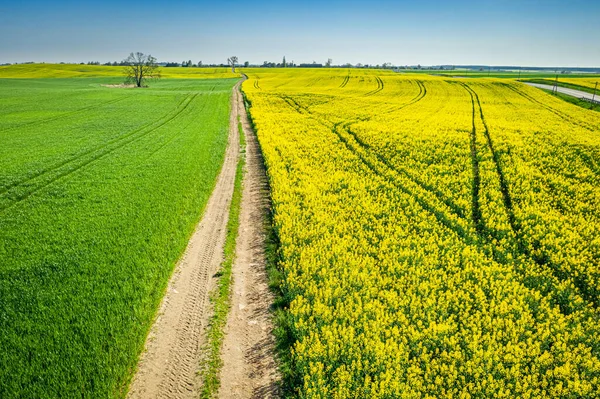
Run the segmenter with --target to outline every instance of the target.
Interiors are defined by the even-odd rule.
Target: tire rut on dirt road
[[[268,184],[261,151],[255,133],[252,128],[246,113],[241,93],[237,91],[237,105],[241,123],[246,137],[246,169],[244,175],[240,217],[235,259],[233,266],[233,282],[231,308],[228,318],[222,352],[223,366],[220,375],[221,385],[218,398],[272,398],[280,396],[279,387],[280,376],[275,355],[276,344],[273,329],[271,306],[274,302],[274,297],[269,288],[266,270],[265,248],[266,232],[265,219],[270,206]]]
[[[127,397],[132,399],[143,398],[198,398],[201,382],[197,372],[201,365],[206,328],[212,311],[209,296],[216,283],[215,275],[223,259],[223,250],[230,203],[232,197],[237,164],[239,157],[238,113],[237,99],[240,82],[233,88],[229,138],[224,163],[211,196],[206,206],[202,219],[191,238],[184,254],[175,269],[162,302],[156,319],[146,340],[145,350],[142,354]]]

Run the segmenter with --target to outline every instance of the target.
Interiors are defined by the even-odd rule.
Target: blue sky
[[[551,0],[409,1],[374,0],[370,1],[252,1],[133,0],[126,3],[113,0],[97,1],[73,0],[37,1],[0,0],[0,63],[35,61],[55,62],[106,61],[123,60],[132,50],[150,53],[162,61],[225,62],[228,56],[237,55],[242,62],[281,61],[284,54],[289,62],[324,62],[331,57],[335,64],[347,63],[380,64],[386,62],[401,65],[463,64],[600,67],[600,0]]]

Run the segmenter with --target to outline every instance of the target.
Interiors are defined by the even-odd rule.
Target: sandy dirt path
[[[241,93],[236,91],[238,111],[246,139],[246,169],[244,177],[241,205],[240,222],[236,247],[236,257],[233,268],[232,304],[227,323],[222,351],[223,366],[220,377],[221,385],[219,398],[268,398],[279,397],[278,382],[280,378],[275,357],[275,340],[273,334],[273,325],[270,308],[274,301],[273,296],[268,287],[265,265],[265,218],[269,208],[269,194],[267,180],[260,148],[245,111]]]
[[[223,259],[223,249],[230,202],[232,197],[239,151],[238,119],[240,82],[233,88],[229,138],[224,163],[213,192],[208,202],[202,219],[195,231],[182,258],[175,269],[160,307],[158,315],[146,341],[145,351],[141,355],[136,374],[131,384],[128,398],[134,399],[169,398],[197,398],[201,382],[197,372],[201,366],[202,348],[206,340],[205,332],[211,312],[209,295],[216,284],[215,274]]]

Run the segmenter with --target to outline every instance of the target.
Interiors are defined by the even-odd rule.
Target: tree
[[[244,67],[247,67],[245,68],[249,67],[249,61],[245,61],[244,63]]]
[[[233,57],[229,57],[227,61],[228,61],[228,63],[231,67],[232,68],[232,72],[235,73],[235,67],[238,61],[238,57],[236,56],[231,56]]]
[[[160,78],[160,74],[156,60],[156,59],[149,54],[147,55],[140,52],[132,53],[123,61],[124,69],[124,73],[126,77],[126,82],[135,84],[138,87],[142,87],[147,79],[156,79]]]
[[[331,67],[332,63],[332,59],[330,58],[329,57],[326,63],[326,67],[329,67],[327,68]]]
[[[197,65],[198,67],[202,67],[203,65],[202,61],[199,61]]]
[[[282,64],[283,68],[286,68],[287,66],[286,58],[284,55]]]

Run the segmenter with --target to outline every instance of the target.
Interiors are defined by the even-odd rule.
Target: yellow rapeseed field
[[[389,71],[340,70],[260,70],[246,70],[249,78],[243,86],[263,151],[271,184],[275,227],[281,243],[280,258],[284,294],[290,303],[287,316],[293,344],[288,378],[301,398],[484,398],[599,397],[600,375],[600,114],[561,101],[536,89],[514,81],[397,75]]]
[[[0,78],[63,78],[86,77],[119,77],[123,76],[123,66],[117,66],[91,65],[69,64],[15,64],[13,65],[0,66]],[[160,67],[161,76],[165,78],[199,78],[203,79],[210,78],[235,78],[240,76],[239,73],[232,73],[231,69],[227,68],[165,67]]]

